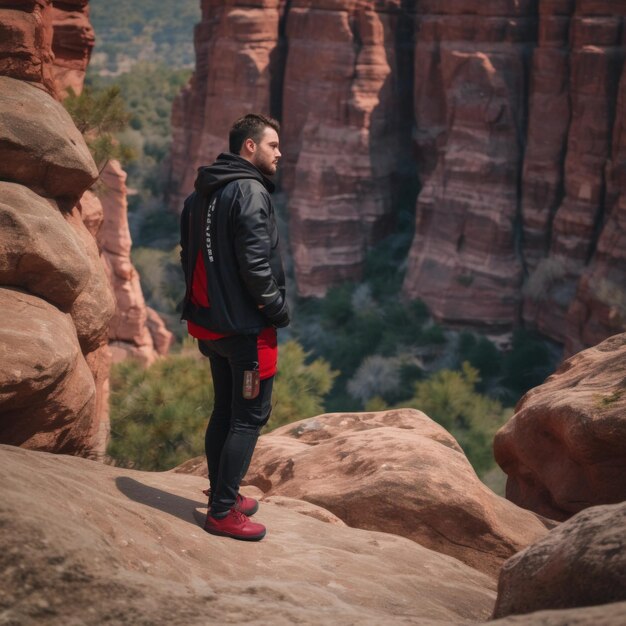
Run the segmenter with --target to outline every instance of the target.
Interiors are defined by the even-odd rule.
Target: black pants
[[[212,499],[211,514],[219,517],[225,514],[234,506],[240,484],[248,469],[261,428],[267,423],[271,412],[271,401],[273,377],[261,381],[259,395],[253,399],[244,399],[243,394],[244,371],[258,370],[257,335],[236,335],[216,340],[199,340],[200,351],[210,359],[214,390],[214,407],[206,431],[205,446]]]

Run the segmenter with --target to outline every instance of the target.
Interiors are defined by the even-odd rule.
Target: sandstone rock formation
[[[500,574],[494,618],[543,610],[602,605],[626,600],[626,503],[615,505],[594,507],[582,512],[549,533],[546,537],[516,555],[504,564]]]
[[[623,168],[623,94],[618,97],[618,86],[626,71],[623,29],[626,5],[609,1],[542,3],[539,45],[535,53],[527,152],[523,183],[524,256],[530,272],[529,285],[534,286],[524,303],[524,319],[545,334],[567,345],[567,355],[591,345],[624,328],[626,320],[626,306],[622,305],[624,319],[610,319],[611,295],[606,293],[614,285],[623,285],[626,278],[626,265],[618,247],[620,243],[620,223],[626,219],[619,198],[626,190],[618,172]]]
[[[418,7],[418,31],[415,53],[415,111],[418,164],[422,189],[418,198],[415,235],[410,253],[403,292],[410,297],[424,299],[435,317],[448,323],[485,326],[494,329],[510,327],[518,314],[522,281],[522,263],[515,249],[515,225],[517,214],[517,181],[523,158],[523,123],[526,113],[525,63],[535,36],[534,3],[453,3],[419,2]]]
[[[52,75],[57,92],[62,96],[71,88],[77,94],[82,91],[86,70],[95,42],[95,34],[89,19],[89,13],[88,0],[53,0],[52,18],[53,30],[52,50],[54,54],[54,61],[52,67]]]
[[[106,166],[101,175],[102,188],[100,196],[104,211],[104,223],[98,234],[98,240],[102,248],[116,299],[117,304],[115,314],[109,325],[109,338],[113,361],[117,362],[128,356],[135,358],[145,365],[149,365],[160,355],[167,354],[173,339],[172,333],[168,331],[158,314],[146,306],[141,287],[139,274],[132,264],[130,256],[132,242],[128,225],[127,210],[126,174],[119,163],[113,159]]]
[[[527,615],[517,615],[488,622],[489,626],[507,626],[512,625],[527,626],[622,626],[626,620],[626,601],[604,605],[572,609],[538,611]]]
[[[53,31],[52,18],[52,0],[0,0],[0,75],[43,85],[51,94],[56,90],[54,83],[52,65],[54,56],[52,50]]]
[[[83,223],[77,202],[85,190],[95,182],[98,172],[82,137],[61,105],[50,95],[36,85],[0,75],[0,175],[2,179],[0,254],[0,279],[3,307],[1,376],[4,382],[0,410],[0,441],[34,448],[89,455],[103,453],[108,427],[100,422],[106,417],[94,411],[103,404],[96,396],[96,388],[104,393],[103,368],[106,358],[100,349],[107,342],[107,326],[113,311],[114,302],[95,241]]]
[[[171,176],[175,183],[171,191],[170,203],[178,210],[182,210],[183,200],[192,190],[198,167],[212,162],[219,153],[228,149],[228,129],[236,118],[251,111],[269,112],[272,79],[277,69],[276,48],[278,40],[280,0],[234,0],[225,4],[222,0],[202,0],[202,22],[196,26],[195,40],[196,54],[196,69],[190,85],[175,102],[172,114],[172,167]]]
[[[212,160],[225,145],[228,122],[246,110],[270,112],[282,120],[282,189],[287,192],[294,269],[300,295],[319,296],[339,281],[360,279],[365,252],[388,231],[399,208],[408,196],[406,167],[412,168],[412,182],[422,185],[417,202],[416,230],[404,282],[403,295],[424,300],[437,319],[446,323],[506,331],[522,322],[563,344],[568,355],[626,328],[624,237],[624,71],[626,3],[612,0],[526,0],[519,2],[410,0],[313,2],[309,0],[243,2],[237,0],[225,6],[204,0],[202,21],[196,30],[197,66],[193,79],[175,106],[171,182],[172,206],[180,210],[184,196],[191,190],[196,166]]]
[[[82,136],[63,107],[47,93],[33,85],[5,76],[0,76],[0,136],[2,140],[2,157],[0,161],[0,178],[5,181],[12,181],[32,189],[40,195],[53,198],[62,198],[69,207],[78,200],[85,189],[92,185],[97,178],[98,172]]]
[[[508,476],[506,492],[507,498],[523,507],[552,518],[562,520],[589,506],[626,501],[626,356],[626,333],[611,338],[570,358],[542,385],[533,389],[522,398],[513,417],[497,433],[494,443],[495,458]]]
[[[245,482],[261,489],[266,497],[279,495],[306,501],[327,509],[350,526],[387,532],[407,537],[435,551],[450,555],[483,572],[495,576],[505,560],[546,533],[546,526],[536,516],[522,510],[496,495],[480,482],[454,438],[424,414],[410,409],[377,413],[349,414],[329,414],[286,425],[260,438]]]
[[[214,623],[256,622],[278,624],[298,623],[313,624],[465,624],[488,619],[495,597],[494,582],[488,577],[447,556],[433,552],[402,537],[332,525],[270,503],[263,503],[256,517],[270,528],[263,542],[251,544],[208,535],[202,530],[206,501],[200,497],[204,479],[173,473],[148,473],[120,469],[87,460],[0,446],[0,470],[3,480],[0,508],[0,569],[3,583],[0,598],[4,620],[29,626],[43,623],[66,624],[79,619],[84,623],[196,625],[207,624],[207,614]]]
[[[363,2],[321,3],[310,0],[296,0],[290,3],[286,31],[288,45],[282,102],[284,187],[289,194],[290,240],[299,295],[322,296],[330,284],[361,277],[366,250],[391,231],[394,202],[398,202],[410,160],[410,122],[411,56],[411,15],[399,0],[384,3],[368,0]]]

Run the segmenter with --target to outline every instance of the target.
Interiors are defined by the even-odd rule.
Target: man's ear
[[[251,153],[254,153],[256,148],[256,144],[252,138],[248,138],[244,141],[244,145],[247,151]]]

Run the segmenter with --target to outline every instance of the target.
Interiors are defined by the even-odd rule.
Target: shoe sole
[[[266,531],[263,531],[263,533],[258,535],[246,536],[241,536],[233,534],[204,527],[204,530],[208,533],[217,536],[222,536],[244,541],[258,541],[264,538],[266,534]]]

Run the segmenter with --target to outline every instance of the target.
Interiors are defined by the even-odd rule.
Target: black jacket
[[[223,152],[212,166],[199,168],[194,192],[186,199],[181,217],[181,262],[186,282],[186,291],[182,309],[182,317],[210,330],[227,333],[258,333],[265,327],[272,325],[282,327],[289,324],[289,314],[285,296],[285,279],[279,248],[279,239],[270,193],[275,187],[255,166],[237,155]],[[192,279],[198,252],[204,254],[209,307],[196,306],[191,300]]]

